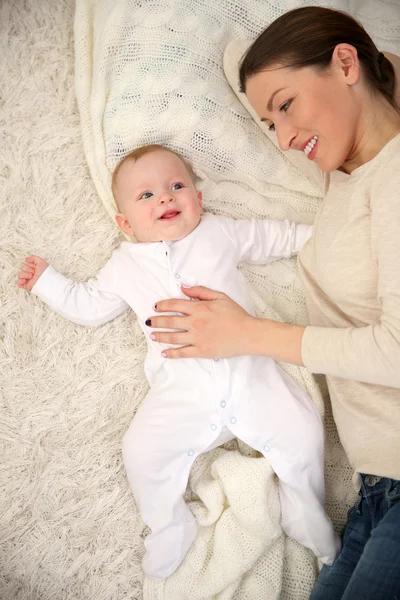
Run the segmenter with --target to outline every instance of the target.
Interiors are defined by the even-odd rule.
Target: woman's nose
[[[282,151],[285,151],[291,148],[296,137],[296,133],[293,128],[285,125],[280,124],[276,129],[276,133],[278,141],[279,146]]]

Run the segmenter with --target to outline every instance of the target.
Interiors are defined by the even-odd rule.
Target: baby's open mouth
[[[176,218],[180,213],[180,211],[170,210],[171,211],[167,211],[158,219],[163,220],[170,220]]]

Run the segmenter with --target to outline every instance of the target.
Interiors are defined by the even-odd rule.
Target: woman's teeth
[[[308,143],[304,149],[304,152],[307,156],[313,149],[318,139],[318,136],[314,136]]]

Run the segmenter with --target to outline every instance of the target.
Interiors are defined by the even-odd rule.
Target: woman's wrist
[[[267,356],[273,359],[282,361],[301,366],[304,366],[301,354],[301,345],[305,327],[283,323],[267,319],[259,318],[252,318],[251,326],[251,333],[250,337],[252,341],[250,354],[254,355]]]

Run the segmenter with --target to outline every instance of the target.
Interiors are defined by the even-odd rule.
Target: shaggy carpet
[[[74,85],[73,0],[3,0],[0,4],[0,200],[1,206],[0,235],[0,417],[0,600],[37,600],[141,598],[140,539],[142,528],[121,462],[120,441],[131,419],[134,406],[144,394],[142,363],[133,331],[136,326],[133,314],[127,313],[117,321],[98,329],[79,328],[55,315],[39,300],[15,287],[15,278],[23,257],[33,253],[44,257],[65,274],[83,281],[99,269],[121,239],[98,198],[85,162]]]

